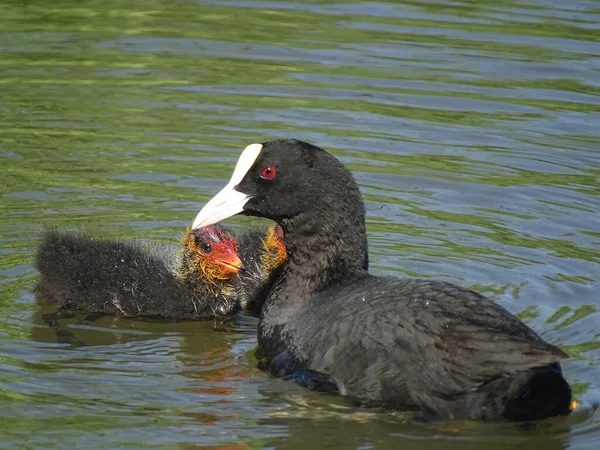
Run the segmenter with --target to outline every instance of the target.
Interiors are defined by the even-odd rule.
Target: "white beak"
[[[249,195],[239,192],[235,188],[242,180],[248,172],[260,154],[262,148],[262,144],[250,144],[242,153],[239,158],[229,183],[202,208],[194,220],[192,228],[195,229],[214,224],[220,221],[237,214],[243,211],[243,207],[252,197]]]

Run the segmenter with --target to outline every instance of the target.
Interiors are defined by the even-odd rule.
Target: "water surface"
[[[1,448],[295,448],[514,449],[596,449],[600,438],[600,422],[588,407],[600,398],[600,296],[600,3],[596,1],[520,0],[366,2],[190,1],[63,1],[4,1],[0,21],[0,422]],[[570,353],[563,369],[583,407],[568,419],[547,421],[528,431],[501,424],[459,423],[421,423],[402,416],[351,408],[340,399],[314,394],[255,369],[256,319],[242,316],[234,324],[191,323],[169,324],[79,316],[61,321],[58,333],[41,318],[53,308],[35,297],[32,257],[42,226],[82,227],[104,235],[173,245],[200,208],[227,181],[239,152],[249,143],[293,136],[326,147],[352,169],[366,198],[372,272],[442,278],[483,292],[528,322],[541,336]],[[227,222],[240,230],[256,219],[234,218]]]

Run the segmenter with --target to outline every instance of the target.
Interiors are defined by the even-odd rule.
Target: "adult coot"
[[[352,175],[337,159],[320,148],[297,140],[277,140],[259,144],[252,144],[243,151],[227,186],[205,205],[194,221],[193,228],[209,225],[238,213],[269,218],[279,223],[284,231],[288,260],[263,306],[258,330],[259,356],[273,373],[305,382],[308,376],[319,380],[305,384],[332,389],[362,404],[400,409],[416,409],[446,418],[529,420],[570,413],[571,390],[562,375],[558,361],[567,356],[562,350],[545,342],[525,324],[493,301],[473,291],[442,281],[372,276],[367,273],[367,243],[364,206],[359,189]]]

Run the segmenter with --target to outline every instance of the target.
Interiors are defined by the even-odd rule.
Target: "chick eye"
[[[199,249],[204,253],[207,254],[211,253],[212,249],[209,243],[204,242],[199,245]]]
[[[266,166],[268,167],[263,168],[261,172],[261,177],[265,179],[270,179],[274,178],[276,174],[276,170],[275,168],[271,166]]]

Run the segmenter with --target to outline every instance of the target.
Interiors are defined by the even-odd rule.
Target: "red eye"
[[[268,167],[263,168],[261,174],[262,178],[269,179],[273,179],[276,174],[276,170],[275,168],[271,166],[266,166]]]

